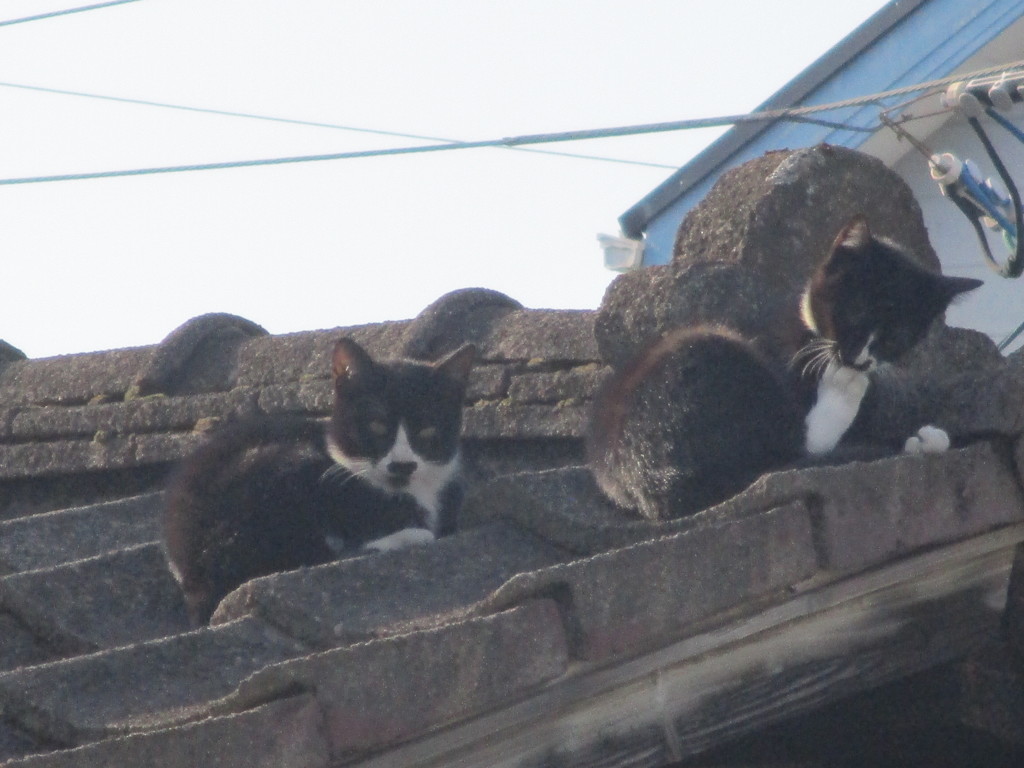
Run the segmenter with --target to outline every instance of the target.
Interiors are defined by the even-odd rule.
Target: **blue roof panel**
[[[946,77],[1024,14],[1024,0],[982,0],[965,4],[962,0],[893,0],[758,108],[762,110],[830,103]],[[800,148],[823,142],[857,149],[871,134],[802,122],[778,121],[766,125],[745,124],[734,127],[619,218],[623,231],[630,237],[646,235],[645,264],[669,262],[676,230],[684,214],[702,199],[723,171],[773,149]],[[853,126],[870,127],[877,125],[878,107],[871,105],[842,108],[821,113],[819,117]]]

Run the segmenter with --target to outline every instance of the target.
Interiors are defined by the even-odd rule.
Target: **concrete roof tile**
[[[214,624],[251,615],[308,644],[325,648],[437,626],[463,617],[490,593],[518,573],[528,572],[566,559],[564,553],[544,541],[506,524],[481,527],[439,540],[431,545],[351,559],[255,579],[226,596],[212,618]]]
[[[543,405],[520,405],[503,401],[477,403],[464,411],[464,433],[467,438],[513,440],[527,440],[541,438],[578,438],[582,436],[587,412],[584,406],[577,404],[564,404],[554,407]]]
[[[162,491],[134,496],[116,501],[41,514],[0,523],[0,571],[7,573],[43,569],[160,539],[160,516],[163,500]]]
[[[460,518],[460,525],[472,526],[503,519],[510,520],[577,555],[590,555],[680,531],[693,525],[692,519],[658,522],[646,520],[616,507],[599,490],[590,471],[585,467],[571,467],[535,472],[523,472],[500,476],[469,489]]]
[[[5,713],[52,743],[74,746],[114,735],[166,727],[206,717],[211,704],[233,691],[239,682],[260,668],[302,654],[305,649],[253,621],[245,620],[219,627],[170,636],[159,640],[82,656],[0,674],[0,698]]]
[[[321,712],[311,697],[299,695],[274,701],[245,712],[210,719],[180,727],[110,739],[74,749],[30,756],[4,763],[5,768],[110,768],[114,766],[159,766],[163,768],[193,768],[200,766],[223,768],[326,768],[329,760]]]
[[[247,342],[240,348],[237,357],[234,386],[260,387],[326,377],[330,370],[330,356],[335,341],[342,336],[350,336],[365,347],[374,356],[398,356],[408,320],[369,325],[260,337]]]
[[[225,699],[225,706],[238,707],[272,699],[290,691],[301,690],[312,693],[322,709],[333,760],[342,761],[412,738],[431,728],[484,711],[564,674],[568,663],[568,650],[559,611],[553,600],[530,600],[511,610],[438,628],[354,645],[268,666],[243,682],[236,693]]]
[[[155,347],[141,347],[13,362],[0,369],[0,402],[5,405],[44,404],[75,405],[106,398],[120,401],[132,386],[136,375],[149,362]]]
[[[746,604],[748,610],[764,597],[808,579],[819,572],[809,513],[804,504],[797,502],[759,513],[706,526],[514,577],[488,600],[491,606],[513,605],[532,595],[555,595],[568,613],[572,656],[596,662],[635,654],[665,644],[696,630],[701,622],[731,608]]]
[[[490,335],[482,345],[482,357],[488,360],[535,360],[549,362],[570,361],[578,363],[597,362],[601,360],[593,330],[596,312],[587,310],[520,310],[507,313],[494,326]]]
[[[583,402],[593,397],[607,370],[595,362],[561,371],[531,373],[527,372],[512,377],[509,388],[509,398],[520,403],[541,403],[554,404],[570,402]]]
[[[0,671],[5,671],[46,662],[59,658],[61,654],[45,643],[21,621],[11,613],[4,612],[0,614],[0,663]]]
[[[472,343],[486,347],[486,341],[494,325],[509,313],[523,308],[519,302],[497,291],[480,288],[466,288],[447,293],[420,312],[405,331],[400,351],[402,355],[416,359],[433,360],[454,351],[465,343]]]
[[[290,413],[297,414],[310,413],[324,415],[330,413],[333,400],[333,389],[329,380],[326,377],[320,380],[297,383],[270,385],[259,389],[258,404],[261,412],[269,414],[283,414]]]
[[[127,469],[156,464],[163,464],[179,460],[200,443],[200,434],[190,433],[131,434],[124,436],[99,433],[91,440],[66,440],[5,445],[0,444],[0,481],[9,479],[49,477],[82,473]]]
[[[983,339],[939,328],[904,378],[880,379],[875,393],[891,392],[897,406],[868,416],[895,431],[933,411],[966,436],[981,431],[994,440],[938,456],[907,457],[773,473],[721,505],[686,519],[657,523],[640,520],[606,502],[579,461],[587,408],[604,372],[594,337],[595,312],[526,310],[502,295],[476,289],[443,297],[413,321],[273,336],[238,318],[197,318],[155,347],[42,360],[13,360],[0,367],[0,489],[9,515],[54,508],[46,496],[82,486],[75,499],[116,498],[120,501],[0,522],[0,668],[0,757],[95,740],[95,745],[20,760],[26,766],[161,764],[320,766],[374,753],[400,741],[442,733],[454,721],[506,707],[514,699],[579,679],[582,670],[606,669],[782,602],[914,554],[1024,520],[1024,395],[1024,354],[1003,362]],[[159,494],[127,498],[140,487],[156,490],[165,469],[201,439],[200,428],[216,420],[252,412],[325,414],[330,406],[329,355],[335,338],[351,334],[378,355],[433,354],[471,339],[480,348],[464,418],[470,490],[459,534],[424,547],[269,576],[245,584],[224,600],[214,628],[190,632],[159,546]],[[951,359],[962,373],[950,379],[937,364]]]
[[[148,543],[91,558],[49,568],[0,577],[0,604],[16,616],[37,635],[57,645],[80,653],[123,645],[180,633],[188,628],[181,594],[167,567],[161,547],[156,543]]]
[[[255,414],[256,391],[252,390],[238,389],[229,393],[203,394],[187,397],[149,397],[125,402],[60,408],[50,407],[35,407],[18,409],[11,419],[8,439],[13,442],[41,441],[94,436],[98,433],[110,435],[192,430],[198,420],[214,416]]]
[[[157,393],[166,394],[194,394],[229,389],[234,375],[234,360],[239,348],[246,339],[267,335],[267,331],[258,325],[238,316],[222,313],[212,313],[191,318],[162,340],[145,367],[138,372],[133,383],[133,394],[145,396]]]
[[[959,540],[1003,525],[1024,521],[1024,497],[1009,460],[991,445],[985,443],[933,456],[903,456],[875,461],[775,473],[764,476],[742,493],[719,506],[724,509],[762,508],[793,498],[805,499],[812,511],[823,564],[841,573],[862,570],[918,549]]]
[[[481,400],[497,400],[505,398],[508,393],[510,374],[509,370],[506,366],[498,364],[477,364],[471,372],[466,395],[468,401],[473,402]]]
[[[44,745],[16,725],[6,720],[0,720],[0,759],[4,765],[8,765],[7,760],[11,758],[16,758],[29,753],[40,752],[47,748],[52,749],[52,745]]]

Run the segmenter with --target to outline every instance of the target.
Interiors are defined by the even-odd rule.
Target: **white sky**
[[[278,333],[409,318],[448,290],[476,285],[503,291],[529,307],[595,308],[613,274],[603,268],[595,233],[617,231],[617,217],[668,176],[672,170],[496,149],[254,168],[0,187],[0,337],[33,357],[155,343],[191,316],[216,311],[237,313]],[[124,5],[0,28],[0,82],[463,140],[636,124],[738,113],[754,108],[886,3],[879,0],[199,0],[142,0]],[[314,154],[418,144],[411,140],[36,92],[4,86],[0,88],[0,179]],[[547,146],[551,149],[680,166],[721,133],[718,129]],[[97,0],[0,0],[0,21],[89,4]]]

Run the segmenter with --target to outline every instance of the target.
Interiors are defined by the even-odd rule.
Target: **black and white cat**
[[[651,344],[607,382],[595,401],[587,437],[588,463],[600,488],[612,501],[654,520],[695,513],[736,493],[765,472],[832,453],[853,422],[869,386],[869,372],[882,363],[895,362],[924,338],[930,326],[956,296],[981,284],[978,280],[945,277],[922,268],[896,244],[872,236],[866,220],[859,215],[841,229],[824,261],[816,268],[799,303],[805,329],[792,364],[774,361],[760,349],[778,349],[778,339],[746,339],[725,328],[709,327],[676,330]],[[906,452],[930,452],[948,449],[949,438],[940,428],[924,426],[905,443]]]
[[[800,313],[807,330],[806,344],[795,360],[805,381],[815,385],[814,402],[806,417],[806,451],[813,456],[833,451],[854,420],[869,386],[869,373],[880,364],[896,362],[924,338],[932,324],[957,296],[982,285],[979,280],[943,276],[923,268],[895,242],[872,236],[866,218],[857,215],[840,231],[826,260],[815,271],[801,299]],[[940,452],[949,448],[949,436],[936,427],[925,426],[906,440],[906,452]]]
[[[192,624],[205,624],[224,595],[249,579],[274,572],[323,563],[349,553],[390,550],[428,542],[453,531],[462,496],[459,450],[463,399],[476,350],[468,344],[435,364],[407,361],[377,362],[353,340],[344,338],[335,343],[332,359],[334,400],[328,422],[298,417],[272,417],[247,420],[224,428],[182,462],[169,481],[164,522],[165,545],[170,569],[181,587]]]

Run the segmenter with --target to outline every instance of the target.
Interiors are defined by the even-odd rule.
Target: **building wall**
[[[1024,321],[1024,278],[1012,281],[995,275],[984,263],[973,229],[956,207],[942,197],[936,184],[930,179],[924,158],[886,131],[878,131],[865,141],[865,134],[798,123],[781,122],[749,140],[731,144],[722,140],[707,150],[709,160],[721,164],[707,176],[691,184],[673,176],[662,186],[667,189],[679,181],[682,191],[667,207],[644,221],[645,265],[670,262],[675,233],[685,214],[709,191],[721,172],[773,149],[805,147],[824,142],[862,150],[878,157],[907,180],[920,202],[932,241],[947,274],[978,277],[987,283],[948,312],[949,323],[979,329],[998,342]],[[847,61],[798,103],[828,103],[850,97],[944,77],[951,71],[971,71],[1020,59],[1024,34],[1024,0],[930,0],[913,8],[909,15]],[[994,173],[983,150],[966,123],[956,117],[941,125],[925,120],[909,124],[912,131],[939,152],[949,151],[975,160],[987,174]],[[993,123],[990,133],[1011,172],[1019,170],[1018,185],[1024,188],[1024,146]],[[863,107],[827,116],[856,126],[876,124],[878,107]],[[1011,118],[1024,129],[1024,107],[1019,107]],[[993,237],[992,250],[1001,256],[1005,250],[1003,244]],[[651,201],[650,197],[636,206],[639,211]],[[1020,340],[1008,349],[1019,348],[1024,342]],[[808,68],[811,75],[820,63]]]
[[[985,284],[950,309],[946,319],[950,324],[980,330],[999,342],[1024,321],[1024,278],[1010,279],[1000,277],[988,267],[973,229],[966,218],[950,201],[942,196],[939,187],[930,177],[925,157],[917,152],[910,152],[891,165],[906,180],[921,205],[931,242],[942,263],[943,271],[948,274],[983,279]],[[951,152],[961,158],[974,160],[986,175],[999,178],[974,133],[963,119],[956,117],[927,139],[928,146],[936,152]],[[983,125],[1020,188],[1024,189],[1024,145],[999,126],[985,120]],[[1001,239],[993,233],[989,240],[993,252],[1000,260],[1008,253]],[[1024,108],[1018,107],[1010,116],[1018,126],[1024,126]],[[1019,348],[1023,343],[1019,339],[1010,349]]]

